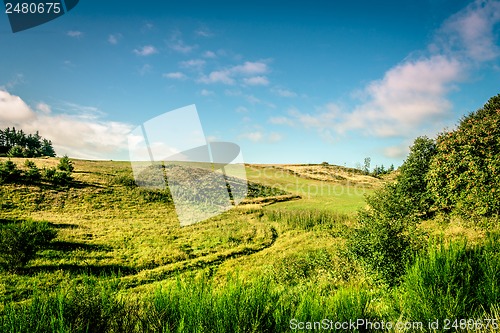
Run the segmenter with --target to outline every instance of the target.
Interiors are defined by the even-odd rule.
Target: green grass
[[[332,175],[330,182],[311,179],[298,172],[292,173],[273,166],[246,166],[252,196],[247,203],[210,219],[187,227],[180,227],[171,198],[165,190],[146,190],[134,186],[129,162],[74,160],[74,180],[69,187],[47,184],[0,184],[0,219],[30,219],[49,222],[58,232],[57,238],[19,273],[0,271],[0,332],[290,332],[290,320],[313,322],[326,318],[341,320],[364,318],[375,320],[418,320],[449,315],[499,319],[498,247],[486,230],[492,234],[499,229],[498,220],[490,219],[477,226],[455,218],[445,220],[437,217],[422,224],[421,229],[431,237],[445,239],[443,246],[434,244],[409,267],[401,285],[391,290],[379,283],[348,255],[346,239],[353,229],[356,211],[365,206],[364,195],[383,185],[383,180]],[[33,159],[39,168],[57,166],[58,158]],[[26,159],[12,159],[22,168]],[[469,239],[467,245],[458,241],[463,238]],[[474,278],[482,282],[469,283]]]

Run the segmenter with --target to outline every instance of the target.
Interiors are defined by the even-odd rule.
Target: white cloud
[[[188,68],[200,69],[201,68],[205,65],[206,61],[201,59],[190,59],[192,60],[182,61],[180,64],[181,67]]]
[[[212,51],[206,51],[203,53],[203,57],[208,58],[215,58],[218,56]]]
[[[243,133],[238,136],[239,139],[245,139],[254,142],[261,142],[274,143],[282,140],[284,138],[281,134],[274,132],[267,134],[259,130],[255,130],[257,131],[254,131]]]
[[[196,45],[187,45],[181,37],[182,34],[178,31],[174,31],[168,43],[169,48],[176,52],[186,54],[191,52],[199,46]]]
[[[5,91],[0,91],[0,127],[10,127],[14,126],[28,133],[39,132],[42,137],[52,140],[56,152],[60,155],[67,154],[72,157],[79,158],[105,159],[116,158],[125,155],[128,147],[127,140],[127,135],[133,127],[129,124],[101,120],[96,117],[89,117],[88,113],[92,111],[94,115],[101,113],[96,107],[84,107],[70,103],[63,103],[63,108],[67,106],[67,111],[71,113],[76,109],[84,110],[84,114],[70,114],[66,113],[56,114],[47,111],[52,108],[44,103],[39,103],[36,108],[41,112],[35,112],[18,96],[13,95]]]
[[[172,79],[183,80],[187,78],[187,77],[184,73],[180,72],[173,72],[169,73],[164,73],[162,76],[166,78]]]
[[[264,86],[269,84],[269,80],[264,76],[254,76],[256,77],[243,78],[243,82],[247,85],[264,85]]]
[[[200,92],[201,95],[204,96],[210,96],[214,95],[214,92],[206,89],[202,89]]]
[[[201,37],[206,37],[206,38],[215,36],[214,35],[214,33],[207,28],[201,28],[197,30],[196,29],[195,34]]]
[[[11,94],[4,90],[0,90],[0,122],[6,124],[11,123],[11,125],[16,125],[22,122],[27,121],[33,118],[34,114],[26,103],[19,97]]]
[[[152,68],[152,66],[148,64],[144,64],[139,70],[139,74],[142,76],[143,76],[151,72]]]
[[[199,82],[208,84],[215,83],[222,83],[224,84],[231,85],[235,83],[235,81],[231,76],[231,72],[227,70],[221,70],[219,71],[215,71],[211,72],[208,76],[204,75],[197,81]]]
[[[255,131],[253,132],[243,133],[238,137],[241,139],[247,139],[254,142],[261,142],[264,137],[263,133],[260,131]]]
[[[74,30],[71,30],[67,32],[66,35],[73,38],[78,38],[83,37],[83,32]]]
[[[290,90],[277,87],[274,88],[270,91],[277,95],[283,97],[296,97],[297,95],[296,93]]]
[[[270,83],[266,76],[258,75],[259,74],[267,73],[270,70],[265,62],[251,62],[247,61],[242,64],[214,71],[207,75],[202,75],[198,82],[207,84],[216,83],[221,83],[229,85],[235,84],[237,80],[241,79],[242,83],[246,85],[266,85]]]
[[[248,111],[248,109],[246,107],[240,106],[238,107],[237,107],[235,111],[238,113],[247,113]]]
[[[403,158],[407,155],[409,151],[409,147],[406,145],[400,145],[398,146],[393,146],[384,148],[383,153],[386,157],[393,158],[399,158],[399,159]]]
[[[253,62],[247,61],[242,65],[238,65],[231,68],[231,71],[235,73],[239,73],[245,75],[250,75],[263,74],[268,72],[268,67],[266,63],[262,62]]]
[[[41,102],[36,105],[36,109],[41,112],[45,114],[50,114],[51,112],[51,108],[48,104]]]
[[[277,116],[279,117],[272,117],[268,119],[269,123],[279,125],[285,125],[292,126],[294,125],[294,121],[291,118],[282,116]]]
[[[24,83],[24,75],[20,73],[18,73],[13,78],[3,85],[0,85],[0,90],[7,90],[11,89],[20,84]]]
[[[494,28],[500,21],[500,2],[496,1],[488,1],[476,0],[463,10],[447,19],[436,36],[436,43],[431,46],[435,48],[442,49],[448,52],[463,52],[469,58],[478,61],[486,61],[491,60],[499,56],[500,50],[496,42],[497,37],[494,32]]]
[[[138,49],[134,49],[133,51],[136,55],[143,56],[147,56],[158,53],[158,51],[154,46],[150,45],[146,45]]]
[[[440,55],[413,61],[407,61],[389,70],[385,75],[383,79],[371,82],[365,89],[366,102],[356,107],[352,113],[348,114],[337,128],[341,132],[351,129],[364,129],[367,133],[379,136],[400,136],[415,135],[414,130],[421,125],[432,124],[439,118],[445,116],[451,108],[451,104],[446,98],[446,93],[453,88],[453,84],[463,77],[463,65],[455,59],[451,59]]]
[[[118,44],[122,37],[123,36],[119,33],[115,34],[111,34],[109,35],[107,40],[110,44],[114,45]]]

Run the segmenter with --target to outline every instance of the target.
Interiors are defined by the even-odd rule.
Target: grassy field
[[[478,311],[472,301],[459,308],[455,294],[440,295],[439,313],[434,311],[432,300],[408,304],[408,300],[417,298],[431,286],[422,285],[420,291],[411,287],[418,286],[420,274],[431,265],[424,258],[399,288],[389,289],[374,278],[346,253],[346,238],[352,232],[356,211],[365,207],[364,196],[391,180],[366,176],[355,170],[325,165],[246,165],[248,179],[253,185],[252,196],[244,204],[211,219],[185,227],[180,227],[171,199],[160,191],[150,191],[132,186],[130,164],[125,162],[74,160],[74,182],[67,188],[45,184],[4,184],[0,186],[0,220],[27,219],[50,222],[58,232],[57,238],[21,271],[0,273],[0,331],[23,332],[269,332],[302,331],[290,321],[305,322],[329,318],[338,322],[360,318],[375,321],[401,321],[443,319],[447,316],[474,315],[474,319],[500,318],[498,305]],[[429,238],[443,243],[468,240],[467,251],[459,247],[432,252],[429,256],[439,262],[477,255],[482,266],[478,266],[490,283],[477,290],[478,304],[494,304],[498,296],[500,263],[497,256],[482,260],[499,249],[492,244],[490,253],[470,246],[484,243],[498,227],[485,220],[485,227],[472,226],[457,218],[446,220],[436,218],[421,225]],[[56,166],[56,158],[34,159],[38,167]],[[491,325],[477,330],[477,325],[464,330],[494,332]],[[400,327],[391,331],[414,331],[414,327]],[[11,159],[21,167],[26,159]],[[379,331],[360,326],[356,331]],[[450,274],[464,274],[465,266]]]

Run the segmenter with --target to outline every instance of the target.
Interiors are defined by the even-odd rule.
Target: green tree
[[[428,189],[434,196],[437,208],[444,211],[454,210],[465,216],[487,216],[500,213],[500,94],[493,97],[480,109],[462,118],[456,130],[442,133],[437,139],[437,152],[432,162],[428,176]]]
[[[426,189],[425,173],[428,171],[430,162],[435,152],[435,145],[434,141],[425,137],[418,137],[410,148],[410,152],[400,169],[400,173],[395,183],[391,183],[376,191],[366,199],[369,208],[358,212],[358,225],[349,238],[348,243],[350,251],[368,267],[375,272],[386,282],[390,285],[394,285],[398,283],[413,255],[422,246],[422,239],[417,229],[418,224],[429,209],[431,202]]]
[[[436,144],[434,140],[425,136],[421,136],[414,140],[413,144],[410,148],[410,153],[400,168],[400,172],[397,178],[397,188],[402,194],[405,199],[406,203],[410,205],[414,213],[424,214],[428,213],[434,201],[432,195],[427,188],[427,180],[426,176],[429,170],[432,159],[436,153]]]
[[[40,150],[42,156],[56,157],[56,154],[52,145],[52,143],[50,140],[44,139],[43,138],[42,143]]]
[[[67,155],[64,155],[60,160],[58,165],[57,168],[58,169],[62,171],[72,172],[74,169],[74,167],[72,162]]]
[[[25,166],[27,169],[24,174],[24,176],[26,180],[31,182],[35,182],[41,179],[41,174],[40,170],[33,161],[27,160],[25,162]]]

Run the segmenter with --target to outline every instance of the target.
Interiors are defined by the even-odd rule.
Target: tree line
[[[19,157],[35,157],[46,156],[55,157],[56,154],[51,141],[41,137],[37,131],[35,134],[27,134],[22,130],[18,130],[14,127],[8,127],[5,129],[0,131],[0,156]]]

